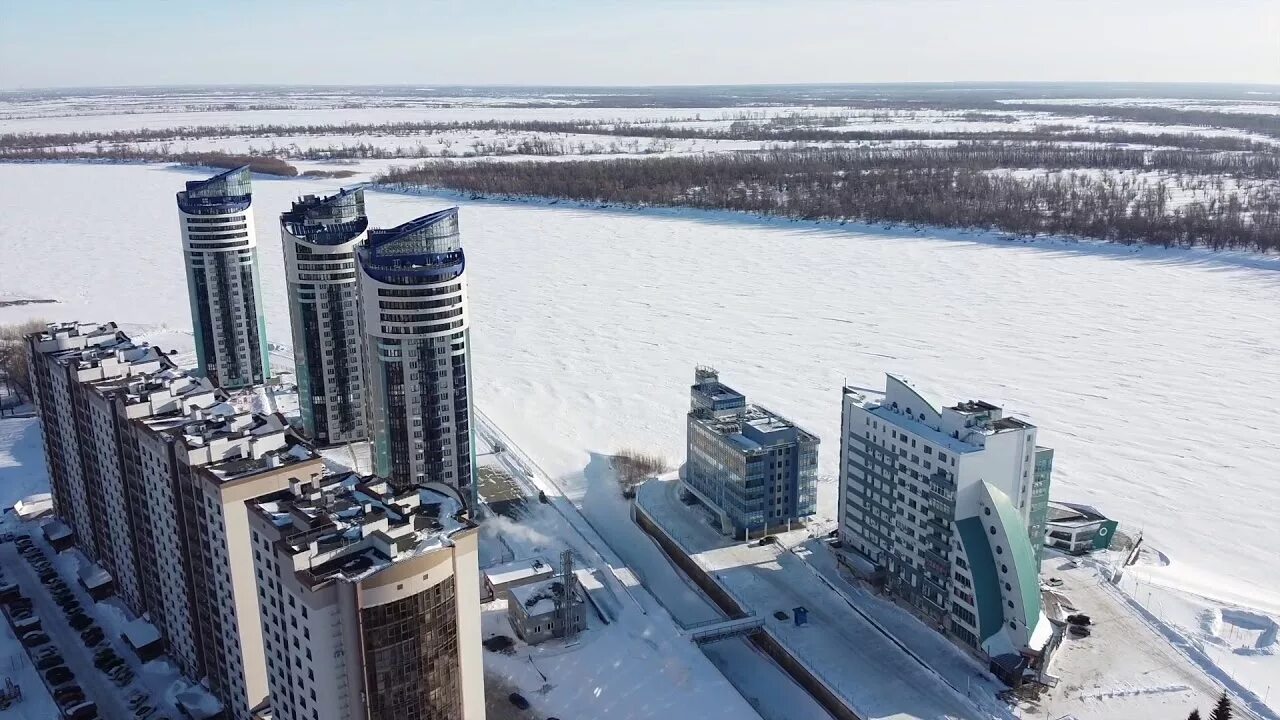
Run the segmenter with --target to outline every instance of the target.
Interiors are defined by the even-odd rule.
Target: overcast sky
[[[1180,81],[1280,83],[1280,0],[635,0],[511,0],[507,2],[429,2],[425,0],[177,0],[0,0],[0,87],[246,83],[290,84],[687,84],[1033,80],[1084,81]]]

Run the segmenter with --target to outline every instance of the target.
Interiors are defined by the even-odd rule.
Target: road
[[[24,595],[32,599],[34,612],[42,619],[42,626],[58,649],[86,696],[97,704],[99,715],[106,718],[131,718],[133,714],[123,701],[123,693],[94,666],[91,659],[78,634],[67,623],[61,609],[52,599],[29,564],[17,552],[13,543],[0,544],[0,561],[9,577],[18,582]],[[54,554],[45,551],[51,560]]]
[[[599,566],[613,590],[615,582],[645,614],[654,611],[668,615],[681,627],[725,617],[671,563],[647,535],[629,518],[628,505],[614,488],[604,488],[592,498],[582,498],[582,506],[566,496],[552,476],[527,455],[485,415],[477,410],[475,424],[477,432],[486,443],[500,442],[507,450],[496,457],[509,473],[528,486],[527,494],[536,495],[539,489],[545,492],[552,507],[609,561]],[[701,646],[701,651],[766,720],[830,720],[830,716],[817,702],[770,659],[741,638],[732,638]]]

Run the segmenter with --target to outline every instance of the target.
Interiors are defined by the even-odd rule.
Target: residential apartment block
[[[691,408],[687,417],[687,459],[682,487],[714,512],[719,519],[721,532],[739,537],[765,532],[812,516],[816,509],[816,487],[818,438],[783,417],[760,406],[748,404],[744,395],[721,383],[715,369],[700,367],[695,371],[695,382],[691,387]]]
[[[346,473],[290,482],[290,486],[250,502],[251,551],[259,582],[262,633],[275,720],[408,720],[483,720],[485,713],[480,629],[477,527],[465,517],[466,500],[457,488],[443,484],[399,488],[381,479]]]
[[[219,174],[204,180],[187,182],[185,190],[177,193],[177,198],[199,372],[221,388],[232,389],[265,382],[270,373],[252,204],[251,174],[247,166]]]
[[[28,337],[33,385],[43,428],[55,511],[66,520],[84,554],[111,574],[123,600],[137,615],[146,614],[163,636],[167,651],[189,677],[202,678],[234,719],[246,720],[268,697],[245,500],[288,487],[291,480],[322,474],[320,458],[290,432],[283,416],[259,414],[236,408],[206,379],[184,372],[154,347],[134,343],[113,325],[54,325]]]
[[[1037,445],[1035,426],[1004,414],[1000,407],[979,400],[943,407],[924,397],[902,378],[888,375],[884,393],[849,387],[843,389],[839,535],[847,547],[864,555],[882,571],[887,587],[939,628],[981,653],[993,656],[1020,654],[1033,663],[1053,632],[1040,606],[1039,572],[1053,453]]]
[[[391,229],[370,229],[365,244],[357,249],[368,385],[368,402],[375,474],[400,485],[442,483],[462,488],[470,506],[474,504],[474,450],[472,420],[469,325],[464,254],[460,238],[457,207],[415,219]]]
[[[367,439],[363,352],[360,331],[360,312],[355,253],[368,226],[362,189],[352,189],[325,197],[306,195],[280,217],[300,412],[306,436],[322,446]]]

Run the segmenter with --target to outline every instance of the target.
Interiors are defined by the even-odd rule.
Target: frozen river
[[[592,491],[591,457],[629,447],[660,450],[675,464],[682,455],[687,390],[695,363],[715,365],[729,383],[823,437],[821,471],[830,477],[837,467],[841,383],[880,386],[884,371],[904,374],[943,401],[987,398],[1041,426],[1040,442],[1056,448],[1053,498],[1093,503],[1169,555],[1167,578],[1209,597],[1280,613],[1280,556],[1268,538],[1280,497],[1280,325],[1275,318],[1280,262],[1188,252],[999,241],[993,237],[761,221],[700,212],[600,210],[464,201],[461,220],[470,276],[476,389],[486,412],[547,469],[586,498]],[[190,330],[173,192],[198,174],[153,165],[0,165],[0,297],[53,298],[63,304],[0,308],[0,322],[36,314],[51,319],[98,319]],[[338,181],[255,180],[255,206],[270,339],[290,343],[276,218],[297,194],[335,191]],[[374,226],[389,226],[454,202],[448,198],[369,193],[368,206]],[[821,496],[823,515],[834,516],[834,484],[826,482]]]

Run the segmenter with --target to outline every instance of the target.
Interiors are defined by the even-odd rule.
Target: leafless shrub
[[[33,397],[29,374],[29,364],[25,340],[26,335],[44,329],[48,321],[38,319],[33,319],[19,323],[0,326],[0,373],[7,377],[11,387],[15,387],[28,398]]]
[[[612,462],[618,481],[622,485],[624,492],[633,491],[635,487],[649,478],[670,470],[670,466],[667,461],[662,455],[654,453],[648,453],[629,448],[625,448],[618,451],[612,458]]]

